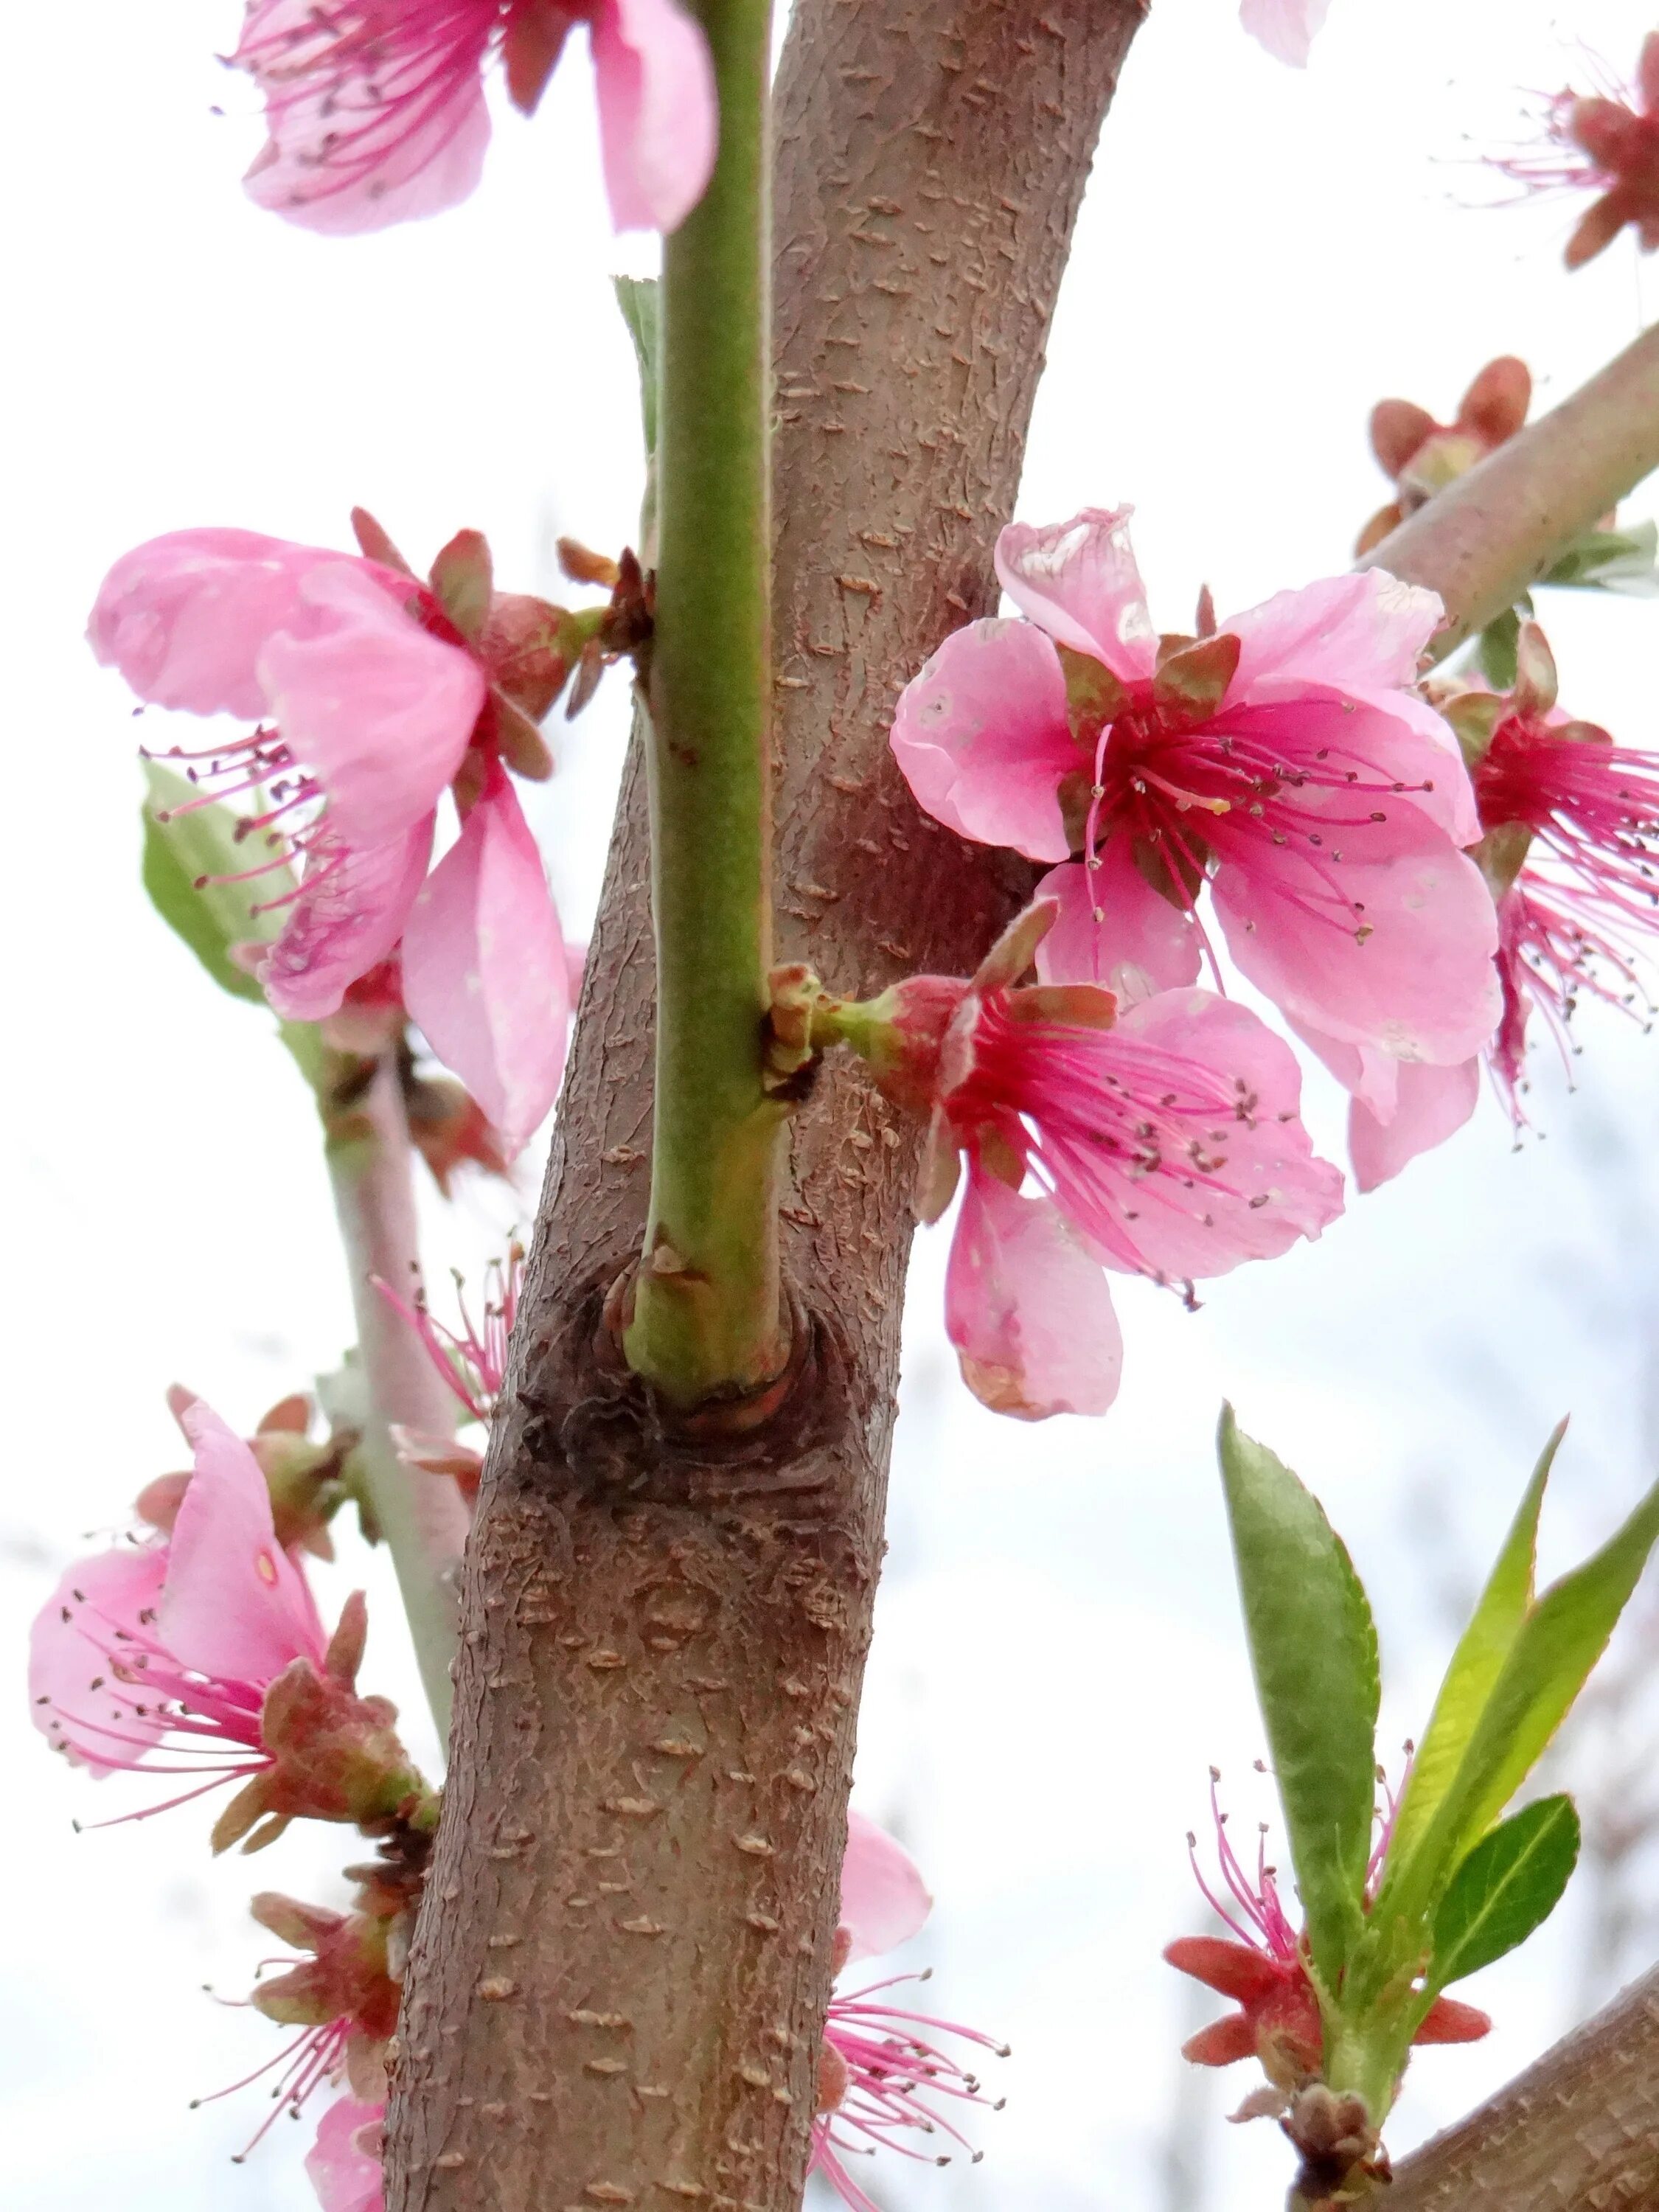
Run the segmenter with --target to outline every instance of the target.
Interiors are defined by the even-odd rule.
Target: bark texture
[[[1388,2212],[1648,2212],[1659,2203],[1659,1973],[1658,1969],[1646,1975],[1475,2112],[1401,2162],[1394,2186],[1379,2200]]]
[[[726,1441],[664,1431],[603,1351],[601,1303],[637,1251],[645,1212],[653,988],[642,776],[629,767],[530,1269],[507,1416],[498,1425],[468,1560],[448,1799],[405,1996],[386,2169],[390,2212],[533,2212],[682,2203],[786,2212],[798,2199],[808,2146],[859,1695],[879,1559],[916,1139],[849,1068],[829,1068],[799,1116],[785,1227],[798,1355],[784,1402],[763,1431]],[[866,994],[918,967],[966,973],[1030,885],[1020,863],[963,846],[917,815],[884,747],[895,693],[946,632],[992,605],[989,550],[1013,502],[1048,327],[1097,133],[1146,0],[799,0],[778,88],[775,300],[780,426],[775,468],[779,957],[810,959],[836,989]]]

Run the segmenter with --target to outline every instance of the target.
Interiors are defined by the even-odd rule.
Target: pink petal
[[[310,767],[327,796],[331,825],[349,842],[379,845],[402,836],[429,814],[459,767],[488,692],[483,672],[465,650],[425,632],[359,564],[343,560],[312,568],[301,580],[294,618],[269,635],[257,667],[269,713],[295,757]]]
[[[167,1546],[155,1544],[109,1551],[76,1562],[68,1571],[32,1625],[27,1683],[33,1719],[44,1735],[98,1777],[131,1765],[167,1731],[166,1719],[135,1712],[129,1692],[114,1699],[102,1690],[124,1639],[149,1639],[140,1617],[156,1605],[168,1565]]]
[[[1357,932],[1308,908],[1322,887],[1305,855],[1290,848],[1258,848],[1247,867],[1224,866],[1214,880],[1213,904],[1240,972],[1294,1020],[1340,1042],[1374,1046],[1395,1057],[1448,1064],[1468,1058],[1489,1040],[1499,1016],[1498,987],[1491,958],[1497,946],[1497,919],[1486,884],[1473,862],[1446,843],[1372,866],[1344,863],[1339,883],[1371,933],[1360,943]]]
[[[441,211],[467,198],[478,181],[490,126],[482,88],[482,66],[498,15],[495,0],[469,0],[441,9],[408,9],[402,0],[360,0],[349,26],[313,0],[251,0],[234,62],[252,75],[265,96],[269,140],[246,175],[245,187],[256,203],[307,228],[337,234],[359,234]]]
[[[563,1063],[571,1005],[569,969],[556,912],[549,893],[538,850],[507,777],[497,765],[454,845],[441,860],[416,900],[404,935],[403,970],[405,1004],[435,1054],[461,1079],[511,1152],[520,1149],[551,1107]]]
[[[919,1931],[931,1911],[933,1901],[918,1869],[900,1844],[877,1824],[854,1809],[849,1809],[848,1844],[842,1871],[840,1925],[852,1935],[849,1961],[878,1955],[897,1947]]]
[[[1286,678],[1264,677],[1242,693],[1236,678],[1229,701],[1215,715],[1206,735],[1253,742],[1308,779],[1284,794],[1292,809],[1320,813],[1329,825],[1329,846],[1353,860],[1378,860],[1421,843],[1421,823],[1427,820],[1460,848],[1478,841],[1481,827],[1470,779],[1450,727],[1427,703],[1404,691],[1368,690]],[[1222,817],[1212,826],[1212,842],[1222,851],[1251,827],[1243,818]]]
[[[1110,511],[1085,508],[1068,522],[1040,528],[1016,523],[1004,528],[997,541],[994,566],[1004,589],[1021,610],[1058,642],[1097,659],[1124,680],[1150,676],[1156,664],[1157,639],[1127,529],[1131,507]]]
[[[1200,1161],[1165,1161],[1163,1170],[1135,1182],[1133,1242],[1144,1261],[1169,1280],[1182,1281],[1224,1273],[1246,1260],[1277,1257],[1300,1237],[1314,1238],[1343,1211],[1341,1175],[1316,1156],[1299,1118],[1301,1074],[1293,1053],[1255,1015],[1239,1004],[1200,990],[1163,992],[1122,1012],[1114,1035],[1125,1042],[1155,1048],[1172,1063],[1196,1062],[1218,1074],[1246,1109],[1218,1118]]]
[[[237,529],[201,528],[172,532],[136,547],[114,564],[103,582],[89,622],[88,638],[99,663],[116,666],[139,699],[203,715],[225,712],[252,722],[265,714],[267,700],[256,672],[260,653],[270,635],[294,619],[301,604],[301,586],[313,569],[342,565],[343,556]]]
[[[309,834],[301,890],[278,939],[255,957],[252,967],[274,1011],[287,1020],[321,1020],[337,1012],[349,986],[386,958],[397,945],[426,874],[434,827],[431,815],[393,842],[353,848],[336,835],[326,819]]]
[[[945,1280],[946,1328],[969,1389],[991,1409],[1035,1420],[1059,1413],[1103,1413],[1118,1393],[1122,1354],[1121,1334],[1102,1269],[1048,1198],[1023,1198],[972,1163],[953,1238]]]
[[[1395,1176],[1414,1158],[1443,1142],[1468,1121],[1478,1101],[1480,1063],[1477,1057],[1448,1067],[1407,1062],[1400,1066],[1397,1096],[1393,1115],[1384,1123],[1356,1096],[1350,1114],[1350,1148],[1356,1183],[1360,1192],[1369,1192]]]
[[[1265,603],[1227,620],[1221,627],[1241,641],[1241,655],[1232,689],[1235,697],[1248,693],[1267,678],[1332,684],[1340,690],[1384,690],[1409,685],[1415,680],[1419,656],[1443,616],[1442,603],[1434,592],[1406,584],[1382,569],[1370,568],[1278,593]]]
[[[1036,969],[1041,982],[1096,982],[1129,999],[1195,982],[1201,966],[1201,940],[1194,919],[1153,890],[1135,866],[1128,836],[1116,834],[1101,848],[1099,869],[1090,872],[1080,862],[1066,862],[1039,880],[1034,897],[1057,899],[1060,914],[1036,951]],[[1097,904],[1106,919],[1097,924],[1093,912]]]
[[[1241,21],[1243,27],[1271,55],[1293,66],[1306,67],[1313,38],[1325,21],[1330,0],[1241,0]]]
[[[605,178],[615,228],[673,231],[702,198],[713,169],[717,144],[718,108],[712,66],[703,31],[673,0],[605,0],[592,31]]]
[[[1374,1048],[1330,1038],[1293,1019],[1288,1024],[1354,1099],[1361,1101],[1381,1122],[1393,1117],[1397,1098],[1401,1070],[1409,1065]]]
[[[276,1540],[267,1482],[251,1449],[199,1399],[184,1409],[179,1418],[194,1451],[194,1471],[174,1524],[155,1634],[183,1666],[219,1680],[267,1684],[297,1656],[321,1664],[326,1643],[306,1579]]]
[[[894,755],[919,804],[937,820],[974,842],[1012,847],[1035,860],[1065,859],[1069,848],[1056,794],[1060,778],[1088,763],[1072,739],[1067,720],[1065,679],[1053,647],[1042,631],[1028,623],[996,619],[978,621],[949,636],[900,696],[890,739]]]
[[[303,2163],[324,2212],[384,2212],[382,2161],[378,2151],[363,2148],[364,2138],[372,2142],[385,2118],[385,2106],[364,2104],[349,2094],[339,2097],[327,2110],[319,2125],[314,2144]]]

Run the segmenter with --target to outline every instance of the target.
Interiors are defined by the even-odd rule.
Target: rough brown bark
[[[879,1556],[916,1139],[848,1069],[827,1069],[797,1128],[785,1260],[799,1302],[799,1373],[771,1429],[745,1443],[699,1443],[657,1431],[595,1343],[600,1300],[639,1246],[648,1139],[652,975],[641,777],[630,767],[531,1264],[509,1417],[499,1423],[469,1559],[448,1801],[406,1992],[386,2172],[391,2212],[546,2212],[676,2201],[783,2212],[798,2199],[807,2147],[858,1700]],[[780,950],[862,994],[917,967],[965,973],[1030,882],[1006,858],[966,848],[917,816],[884,750],[895,692],[945,633],[990,605],[989,548],[1012,506],[1048,326],[1097,129],[1146,0],[799,0],[779,85],[776,307],[781,422],[776,467]]]
[[[1647,2212],[1659,2203],[1659,1970],[1651,1972],[1457,2125],[1438,2136],[1401,2164],[1394,2187],[1380,2200],[1389,2212]]]

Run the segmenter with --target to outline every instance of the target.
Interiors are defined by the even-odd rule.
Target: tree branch
[[[370,1404],[370,1424],[359,1450],[374,1516],[392,1554],[427,1695],[441,1737],[448,1735],[453,1695],[450,1669],[456,1646],[459,1567],[467,1535],[468,1513],[453,1483],[442,1477],[414,1474],[400,1462],[388,1431],[393,1424],[441,1435],[454,1427],[454,1404],[413,1330],[373,1285],[375,1275],[404,1294],[418,1265],[411,1144],[393,1058],[380,1058],[367,1090],[353,1089],[343,1104],[332,1097],[326,1082],[319,1088],[326,1133],[326,1158],[349,1276],[361,1362]]]
[[[1381,2201],[1388,2212],[1634,2212],[1659,2204],[1659,1968],[1644,1977],[1477,2110],[1401,2162],[1393,2187]]]
[[[601,1349],[600,1302],[639,1247],[650,1103],[652,970],[642,777],[629,771],[500,1422],[469,1552],[451,1782],[404,1997],[389,2139],[387,2212],[480,2212],[498,2206],[791,2210],[799,2198],[813,2110],[856,1717],[880,1550],[917,1142],[851,1067],[826,1067],[798,1120],[785,1225],[798,1364],[771,1424],[744,1441],[661,1431]],[[887,752],[896,694],[947,631],[994,605],[990,549],[1012,505],[1050,317],[1097,130],[1143,0],[799,0],[776,89],[775,352],[778,372],[775,564],[779,953],[809,959],[833,988],[867,996],[914,968],[966,973],[1030,886],[1030,868],[921,821]]]
[[[1450,619],[1431,648],[1441,658],[1519,599],[1562,552],[1659,465],[1659,325],[1649,329],[1581,389],[1516,435],[1413,514],[1364,557],[1363,566],[1379,567],[1440,593]]]

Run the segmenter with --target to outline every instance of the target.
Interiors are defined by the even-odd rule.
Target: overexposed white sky
[[[259,137],[246,89],[212,59],[236,34],[234,0],[85,0],[15,12],[0,96],[8,388],[3,549],[14,821],[3,881],[9,981],[5,1115],[9,1477],[0,1510],[7,1929],[0,1954],[0,2104],[10,2201],[30,2212],[295,2212],[312,2201],[297,2162],[311,2130],[281,2125],[246,2167],[226,2163],[264,2116],[257,2092],[192,2114],[186,2105],[269,2056],[276,2031],[202,1994],[239,1994],[266,1944],[243,1910],[253,1885],[331,1898],[340,1838],[298,1831],[258,1863],[210,1863],[198,1814],[76,1838],[69,1822],[149,1802],[143,1785],[88,1785],[39,1747],[21,1691],[26,1623],[63,1563],[179,1455],[161,1393],[181,1377],[240,1425],[340,1354],[349,1310],[308,1103],[258,1010],[218,998],[143,902],[130,703],[81,642],[86,611],[108,562],[142,538],[202,522],[343,544],[348,508],[364,502],[422,559],[463,523],[488,530],[505,583],[549,588],[559,531],[609,548],[629,536],[641,484],[632,362],[606,275],[651,265],[648,246],[611,240],[599,198],[585,60],[573,53],[535,124],[505,118],[476,200],[438,222],[360,241],[318,240],[252,209],[236,182]],[[918,1243],[889,1560],[863,1727],[861,1802],[903,1832],[936,1890],[930,1997],[1013,2042],[978,2168],[878,2171],[874,2193],[905,2208],[1176,2212],[1165,2172],[1190,2008],[1158,1949],[1202,1922],[1182,1844],[1218,1763],[1246,1826],[1258,1736],[1210,1455],[1222,1395],[1318,1487],[1372,1585],[1384,1637],[1389,1741],[1418,1728],[1450,1632],[1438,1593],[1480,1571],[1550,1424],[1573,1410],[1545,1546],[1559,1565],[1606,1528],[1652,1474],[1659,1040],[1590,1014],[1576,1096],[1540,1058],[1536,1140],[1516,1154],[1497,1110],[1287,1261],[1216,1283],[1196,1317],[1145,1285],[1122,1285],[1127,1382],[1109,1418],[1027,1430],[987,1415],[961,1391],[939,1326],[944,1235]],[[1338,0],[1306,77],[1278,68],[1241,36],[1231,0],[1158,0],[1130,59],[1081,222],[1030,449],[1022,514],[1037,522],[1130,498],[1156,612],[1177,625],[1206,580],[1224,611],[1345,565],[1354,532],[1385,493],[1364,441],[1373,399],[1398,392],[1447,416],[1472,373],[1499,350],[1528,358],[1546,402],[1570,390],[1641,327],[1644,278],[1627,241],[1573,280],[1559,269],[1566,206],[1496,211],[1471,151],[1516,135],[1525,94],[1570,74],[1577,40],[1625,67],[1655,15],[1634,0]],[[1470,1990],[1500,2017],[1488,2044],[1421,2060],[1392,2134],[1396,2148],[1463,2108],[1567,2024],[1582,1898],[1549,1938]],[[1653,744],[1654,605],[1558,595],[1546,610],[1570,705],[1637,745]],[[575,937],[592,911],[625,717],[617,682],[560,743],[561,775],[534,799],[550,872]],[[1204,2087],[1179,2139],[1208,2179],[1188,2209],[1276,2203],[1285,2160],[1272,2128],[1225,2129],[1246,2069]],[[519,1201],[496,1188],[428,1208],[429,1273],[477,1264],[534,1196],[538,1144]],[[381,1562],[351,1557],[331,1579],[326,1604],[367,1575],[380,1608],[368,1674],[422,1723]],[[1310,1119],[1340,1157],[1340,1102],[1310,1080]]]

